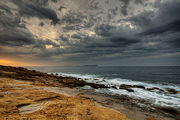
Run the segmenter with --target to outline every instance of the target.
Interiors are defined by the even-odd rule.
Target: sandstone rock
[[[0,97],[4,97],[4,95],[2,94],[0,94]]]

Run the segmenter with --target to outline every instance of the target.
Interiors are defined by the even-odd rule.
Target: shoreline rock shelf
[[[145,86],[137,85],[132,85],[122,84],[118,86],[109,86],[104,84],[90,83],[87,82],[82,79],[70,77],[58,76],[58,74],[54,75],[55,74],[49,74],[40,72],[33,70],[29,70],[25,68],[20,67],[2,66],[0,64],[0,78],[4,78],[2,79],[0,79],[0,82],[4,83],[6,82],[2,80],[5,78],[16,80],[20,80],[23,82],[31,82],[32,87],[33,86],[50,87],[56,87],[63,88],[61,87],[76,88],[83,87],[88,85],[89,86],[95,89],[100,89],[100,88],[104,89],[109,88],[121,90],[126,90],[129,92],[135,92],[135,88],[151,91],[153,92],[156,91],[162,92],[164,94],[179,94],[179,91],[174,90],[176,89],[168,88],[164,90],[161,89],[156,87],[148,88],[143,87]],[[12,109],[8,108],[10,110],[13,112],[18,113],[17,110],[18,106],[20,109],[22,104],[23,105],[27,106],[32,104],[31,98],[29,95],[29,100],[24,103],[17,104],[14,106],[10,106],[13,108]],[[169,113],[173,115],[179,115],[179,111],[175,110],[171,108],[161,108],[157,107],[156,109]],[[20,91],[25,89],[25,85],[24,87],[13,87],[10,85],[5,85],[3,89],[1,89],[1,91],[5,90],[15,90]],[[119,96],[119,101],[126,102],[135,101],[131,98],[127,97]],[[60,97],[56,97],[50,96],[49,97],[45,98],[41,98],[46,100],[43,101],[49,101],[49,99],[47,98],[54,98],[50,100],[56,100],[56,99],[60,100]],[[13,93],[13,94],[10,93],[6,95],[4,94],[0,94],[0,99],[3,99],[9,95],[15,95],[13,96],[17,95]],[[32,90],[40,90],[39,88],[34,89],[34,87]],[[172,114],[171,110],[176,112],[174,113],[176,114]],[[35,103],[38,102],[42,102],[42,100],[40,101],[34,101]],[[130,103],[134,106],[134,102]],[[95,79],[95,81],[98,81],[98,79]],[[15,108],[15,111],[12,110]],[[47,103],[48,105],[51,103]],[[57,114],[60,116],[63,116],[61,115]],[[29,91],[31,91],[31,90],[30,88]],[[14,82],[10,83],[13,84],[13,83]],[[124,119],[122,120],[127,120],[125,119]],[[1,113],[1,109],[0,111]]]

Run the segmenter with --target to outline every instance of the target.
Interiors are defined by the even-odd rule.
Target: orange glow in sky
[[[0,65],[11,66],[38,66],[35,64],[31,63],[27,63],[19,61],[16,61],[4,59],[0,59]]]

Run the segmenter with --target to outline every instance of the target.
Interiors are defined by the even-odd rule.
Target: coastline
[[[13,84],[12,81],[19,80],[22,82],[29,82],[31,83],[26,83],[26,86],[28,84],[34,86],[31,88],[35,88],[38,90],[45,91],[52,94],[51,99],[57,102],[59,97],[55,97],[59,95],[60,96],[63,94],[63,96],[68,97],[75,97],[76,100],[79,101],[83,100],[87,102],[91,102],[94,106],[98,107],[96,110],[92,109],[94,110],[93,115],[86,111],[85,115],[86,114],[90,114],[91,118],[95,114],[94,112],[98,109],[103,109],[102,112],[103,115],[107,114],[107,111],[122,117],[123,119],[121,120],[126,120],[126,118],[122,113],[126,115],[128,119],[133,120],[173,120],[178,119],[178,116],[174,116],[170,114],[162,112],[163,111],[158,110],[148,109],[141,107],[137,106],[133,103],[131,98],[127,98],[127,96],[122,97],[118,96],[112,96],[104,94],[94,92],[93,90],[89,90],[81,89],[86,83],[81,81],[79,81],[75,78],[69,77],[65,77],[53,75],[48,75],[50,74],[38,72],[34,70],[28,70],[24,68],[20,68],[10,67],[0,66],[0,79],[2,83],[5,83],[3,79],[7,80],[9,78],[10,82],[6,84]],[[43,109],[39,109],[39,110],[29,114],[35,114],[33,113],[39,114],[39,112],[37,111],[43,111]],[[104,86],[98,86],[94,84],[88,84],[95,87],[106,87]],[[52,106],[52,104],[50,103],[46,103],[47,106]],[[108,115],[105,116],[111,118],[112,116],[108,114]],[[76,102],[71,100],[72,104],[78,104],[72,102]],[[56,117],[62,117],[62,115],[60,116],[53,116]],[[23,89],[23,87],[21,87],[17,89]],[[11,112],[10,116],[14,116]],[[69,119],[71,118],[67,118],[67,114],[65,119]],[[1,100],[2,99],[4,99],[2,94]],[[21,113],[18,117],[22,116],[22,114]],[[7,118],[10,115],[6,115]],[[41,88],[36,88],[36,87],[40,87]],[[18,111],[15,112],[18,114]],[[63,100],[67,100],[69,99],[65,99]],[[22,103],[20,104],[24,104],[26,103]],[[7,89],[11,90],[10,88]],[[26,114],[25,117],[27,117]],[[43,99],[42,97],[41,100]],[[103,116],[98,116],[101,117]]]

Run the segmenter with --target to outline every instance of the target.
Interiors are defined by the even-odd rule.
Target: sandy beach
[[[0,66],[0,120],[13,119],[46,120],[52,119],[59,120],[107,120],[169,120],[173,120],[178,119],[178,115],[174,116],[171,114],[156,110],[141,108],[137,106],[130,100],[126,98],[118,97],[114,97],[99,93],[97,93],[92,90],[81,89],[82,84],[73,78],[67,77],[59,77],[54,75],[50,75],[46,73],[43,73],[32,70],[28,70],[24,68],[18,68],[12,67]]]

